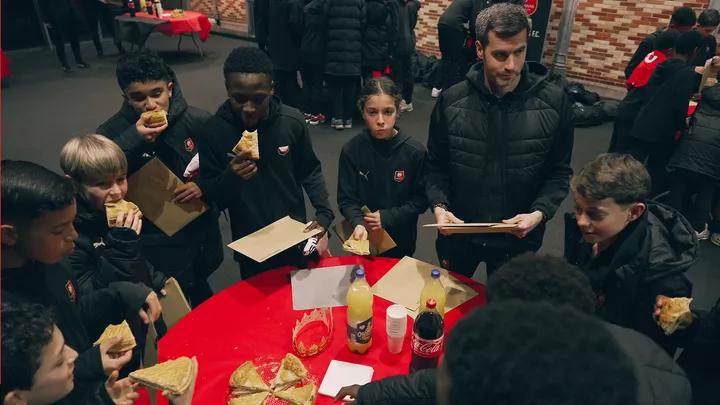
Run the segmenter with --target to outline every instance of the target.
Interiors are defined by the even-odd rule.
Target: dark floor
[[[109,56],[102,60],[95,59],[92,46],[84,45],[86,59],[93,67],[70,74],[63,74],[53,52],[46,50],[10,54],[12,75],[8,81],[10,87],[2,90],[2,158],[31,160],[59,171],[58,158],[59,151],[68,138],[75,135],[93,132],[98,125],[118,110],[122,101],[114,76],[116,56]],[[181,82],[185,96],[191,104],[213,112],[225,98],[222,70],[222,64],[232,48],[248,44],[238,40],[215,36],[202,46],[206,56],[201,59],[190,41],[184,41],[182,51],[177,53],[177,39],[154,35],[148,42],[149,47],[161,53],[174,68]],[[702,242],[700,259],[688,274],[695,285],[696,305],[706,307],[715,301],[720,290],[720,249],[708,242]],[[338,132],[326,126],[311,128],[315,150],[324,164],[324,171],[333,204],[337,184],[337,160],[341,146],[355,134],[357,130]],[[573,166],[576,171],[600,152],[605,151],[611,133],[611,123],[599,127],[576,130]],[[398,123],[401,127],[424,143],[427,137],[428,118],[434,102],[427,89],[418,86],[413,102],[415,111],[404,115]],[[542,251],[561,255],[563,241],[562,213],[572,208],[567,199],[557,215],[549,224]],[[238,281],[239,274],[227,248],[225,264],[210,278],[214,289],[218,291]],[[437,262],[434,245],[435,233],[431,230],[420,228],[416,258],[433,263]],[[334,237],[330,249],[336,254],[344,254]],[[227,223],[221,219],[225,241],[230,242]],[[429,223],[435,219],[427,212],[420,222]],[[477,278],[482,280],[484,272],[478,272]],[[109,52],[113,47],[108,43],[105,48]]]

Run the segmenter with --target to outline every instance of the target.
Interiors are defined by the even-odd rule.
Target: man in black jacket
[[[77,284],[63,259],[72,252],[77,235],[72,224],[76,212],[75,189],[69,180],[45,168],[29,162],[3,160],[2,165],[2,281],[2,300],[30,302],[43,305],[55,313],[57,326],[63,332],[68,346],[81,354],[75,362],[75,374],[78,385],[69,398],[78,401],[85,396],[87,387],[94,386],[131,359],[131,351],[113,359],[107,352],[110,346],[92,346],[91,342],[98,338],[109,323],[121,323],[124,314],[133,311],[147,323],[151,320],[143,307],[146,303],[154,320],[160,316],[161,308],[156,294],[144,285],[127,282],[112,283],[106,288],[97,290],[90,294],[81,294],[77,289]]]
[[[674,30],[683,33],[693,29],[698,21],[694,10],[689,7],[680,7],[673,12],[669,24],[665,27],[660,28],[646,37],[640,44],[628,63],[625,69],[625,80],[627,80],[635,69],[649,53],[654,51],[655,47],[654,43],[660,33],[666,30]]]
[[[689,100],[698,90],[694,67],[691,63],[703,41],[702,35],[696,29],[681,34],[676,44],[674,57],[670,58],[658,65],[642,92],[643,102],[631,131],[631,141],[630,154],[641,162],[647,161],[647,168],[652,178],[652,187],[651,196],[656,196],[668,189],[666,167],[674,149],[678,133],[687,129],[687,119]]]
[[[39,0],[38,3],[43,22],[47,28],[58,58],[62,65],[64,72],[69,73],[73,71],[68,62],[65,51],[65,40],[69,40],[76,63],[79,68],[86,68],[90,66],[84,62],[80,49],[77,30],[78,23],[73,5],[71,0]]]
[[[467,60],[467,45],[468,33],[473,31],[475,21],[473,17],[475,9],[479,9],[482,0],[453,0],[439,17],[437,26],[438,36],[438,45],[442,56],[439,69],[438,80],[434,87],[433,97],[437,97],[439,91],[446,90],[461,81],[467,69],[470,65]],[[473,54],[472,61],[476,58]]]
[[[398,2],[398,31],[395,45],[392,50],[393,72],[393,80],[402,88],[403,101],[400,107],[400,112],[408,112],[413,111],[412,100],[414,88],[414,77],[412,71],[412,57],[415,51],[415,28],[417,23],[419,10],[421,5],[419,0],[392,0]]]
[[[494,274],[486,287],[487,300],[490,307],[510,301],[517,300],[536,304],[544,301],[557,306],[569,306],[588,315],[595,314],[595,298],[588,278],[577,268],[559,258],[526,254],[510,261]],[[632,330],[605,323],[605,328],[632,362],[637,388],[636,401],[630,402],[635,405],[689,405],[691,394],[689,383],[682,370],[664,351],[646,337]],[[361,386],[346,387],[338,395],[338,399],[347,394],[355,397],[357,405],[374,404],[392,404],[435,405],[437,370],[423,370],[407,376],[390,377]]]
[[[562,89],[545,81],[549,71],[539,63],[525,62],[528,34],[530,30],[528,15],[521,5],[499,4],[482,11],[477,20],[477,53],[483,59],[470,70],[465,81],[444,92],[439,99],[431,116],[428,143],[428,167],[427,194],[440,231],[436,244],[438,256],[443,267],[471,277],[480,262],[486,262],[489,274],[510,258],[520,253],[540,249],[545,226],[567,194],[569,179],[572,173],[570,166],[573,143],[572,113],[569,101]],[[511,235],[447,235],[441,224],[464,222],[502,222],[516,225]]]
[[[144,49],[136,53],[126,55],[117,62],[117,81],[123,93],[124,101],[119,111],[99,127],[97,132],[111,139],[121,147],[128,160],[128,177],[132,175],[152,159],[157,158],[185,183],[176,190],[175,203],[186,203],[203,197],[206,188],[195,172],[185,175],[199,151],[196,145],[201,127],[211,114],[205,111],[188,105],[183,95],[178,81],[174,73],[164,60],[151,51]],[[210,209],[178,232],[170,237],[149,221],[145,221],[142,240],[147,260],[160,272],[176,279],[194,307],[198,305],[213,295],[207,279],[222,263],[223,255],[217,209]],[[141,113],[160,109],[167,113],[168,125],[152,129],[145,126],[147,119]]]
[[[713,58],[712,64],[717,65],[720,60],[716,55],[717,51],[717,40],[714,34],[720,24],[720,12],[715,9],[707,9],[698,16],[696,30],[702,34],[704,41],[698,51],[698,53],[692,62],[696,67],[695,71],[698,79],[698,88],[704,71],[704,67],[707,60]]]
[[[316,211],[315,218],[306,230],[319,228],[326,232],[334,217],[329,201],[320,161],[315,154],[304,118],[298,110],[285,105],[274,95],[272,78],[273,68],[268,56],[256,48],[240,47],[231,52],[223,66],[228,98],[202,128],[200,151],[200,178],[207,186],[207,197],[222,210],[229,209],[232,238],[237,240],[286,216],[304,223],[307,219],[303,188]],[[239,262],[243,279],[282,265],[293,265],[303,268],[308,262],[301,249],[293,247],[261,263],[235,252],[235,260]],[[258,132],[260,160],[254,161],[247,152],[235,156],[231,153],[245,130]]]
[[[391,60],[399,32],[398,12],[399,2],[390,0],[368,0],[366,4],[367,19],[362,44],[362,77],[364,81],[371,79],[375,71],[384,74]]]

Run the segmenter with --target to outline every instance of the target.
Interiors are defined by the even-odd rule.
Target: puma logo
[[[369,176],[370,171],[368,171],[365,173],[364,173],[361,171],[358,173],[367,180],[369,181],[368,174]]]
[[[105,246],[104,242],[101,237],[101,239],[100,242],[93,243],[93,247],[95,248],[99,248],[101,246]]]

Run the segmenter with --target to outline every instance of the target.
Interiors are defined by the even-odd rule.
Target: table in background
[[[184,11],[185,17],[172,17],[170,13],[164,13],[162,19],[157,18],[156,16],[145,13],[137,13],[134,18],[127,14],[115,17],[116,22],[120,30],[122,39],[142,48],[150,35],[154,30],[158,31],[169,37],[174,36],[179,36],[178,49],[179,52],[183,37],[186,35],[190,36],[201,56],[204,56],[202,51],[195,39],[195,33],[199,33],[199,37],[202,42],[206,42],[209,37],[211,26],[209,19],[204,15],[200,13],[192,11]]]
[[[220,292],[194,310],[170,330],[159,342],[159,362],[183,356],[198,356],[199,372],[193,403],[200,404],[226,404],[229,393],[229,379],[234,370],[244,362],[258,359],[280,361],[287,353],[292,353],[292,328],[306,311],[293,311],[290,274],[293,269],[288,267],[270,271],[234,285]],[[373,380],[408,373],[411,358],[410,339],[412,319],[408,318],[408,328],[402,352],[396,355],[388,352],[385,328],[385,311],[392,303],[375,295],[374,299],[373,346],[366,355],[353,354],[347,349],[346,330],[346,307],[333,307],[334,331],[330,345],[320,354],[302,360],[309,372],[310,379],[319,385],[332,359],[371,366],[375,369]],[[372,285],[378,281],[397,263],[397,259],[375,258],[371,260],[353,256],[322,259],[316,268],[358,264],[363,265],[368,282]],[[484,286],[468,278],[452,274],[480,294],[445,315],[446,332],[463,316],[471,310],[485,304]],[[318,394],[316,404],[331,404],[333,399]],[[138,405],[148,404],[147,394],[142,390]]]
[[[10,73],[9,66],[11,63],[9,59],[4,52],[0,50],[0,78],[3,79],[8,76],[9,76]]]

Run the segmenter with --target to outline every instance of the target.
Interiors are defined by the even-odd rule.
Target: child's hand
[[[696,73],[701,75],[704,74],[705,70],[704,66],[698,66],[694,68],[695,72]]]
[[[383,228],[379,211],[371,213],[367,213],[364,218],[365,223],[369,227],[371,231],[375,231],[379,230]]]
[[[156,138],[168,127],[167,123],[160,127],[156,128],[151,128],[145,127],[151,116],[142,116],[142,114],[136,124],[136,129],[141,136],[149,143],[154,143]]]
[[[135,400],[139,398],[139,394],[134,391],[138,388],[138,384],[133,384],[129,378],[126,378],[118,381],[118,370],[114,370],[110,375],[105,384],[105,387],[110,397],[116,405],[133,405]]]
[[[163,391],[162,395],[169,400],[172,405],[191,405],[194,393],[195,386],[197,378],[198,368],[198,363],[196,357],[194,357],[190,360],[194,363],[194,375],[191,377],[192,381],[189,388],[184,395],[176,396],[167,391]]]
[[[248,180],[252,177],[257,173],[257,167],[255,163],[251,158],[251,151],[243,151],[232,159],[230,163],[230,167],[233,172],[244,180]]]
[[[152,290],[147,297],[145,302],[149,307],[148,312],[141,308],[139,312],[140,317],[146,325],[150,322],[150,317],[152,317],[153,322],[157,321],[162,311],[162,307],[158,298],[157,294]]]
[[[352,405],[356,404],[356,400],[358,396],[360,385],[355,384],[355,385],[343,387],[336,395],[334,399],[336,402],[344,399],[346,396],[350,398],[350,401],[344,403],[348,405]]]
[[[136,214],[136,212],[132,210],[128,211],[122,211],[118,214],[116,222],[115,227],[122,228],[129,228],[135,231],[139,236],[142,228],[142,221],[140,216]]]
[[[351,236],[352,239],[357,240],[366,240],[368,237],[368,232],[366,228],[362,225],[357,225],[354,230]]]
[[[653,318],[658,325],[658,326],[662,326],[660,322],[660,316],[662,311],[663,303],[663,299],[667,297],[660,295],[656,296],[656,302],[654,307]],[[694,315],[690,312],[683,315],[680,323],[678,326],[678,330],[686,329],[691,326],[694,320]]]
[[[193,201],[202,197],[203,193],[196,183],[191,181],[180,186],[173,192],[175,197],[173,201],[175,203],[185,203]]]
[[[132,358],[132,351],[130,350],[123,353],[112,354],[108,353],[108,350],[115,345],[122,341],[122,337],[118,336],[101,344],[99,348],[100,352],[103,369],[106,375],[110,376],[112,372],[121,368],[127,364]]]

